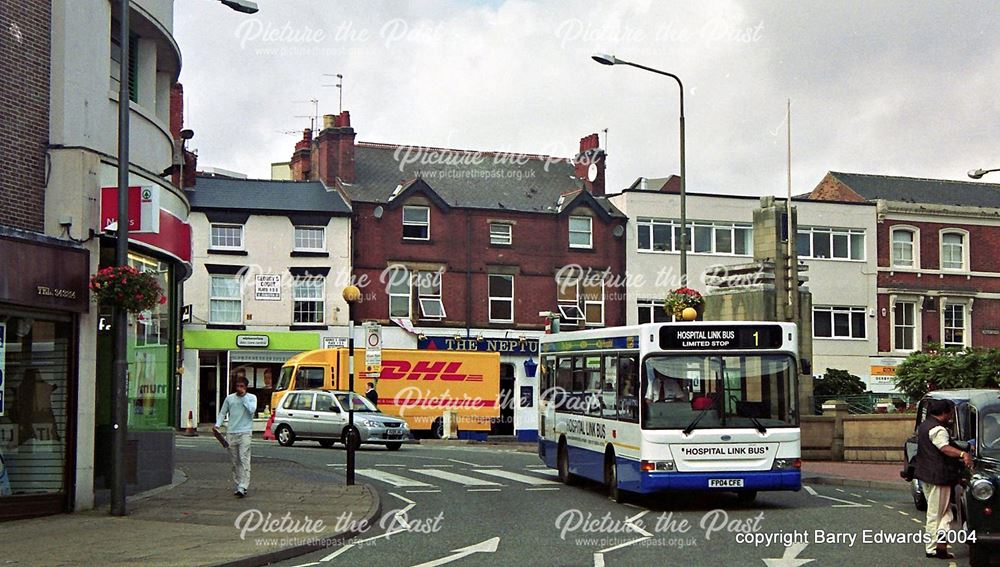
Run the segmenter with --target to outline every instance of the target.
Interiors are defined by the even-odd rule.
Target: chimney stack
[[[353,183],[355,179],[355,169],[354,148],[356,134],[350,124],[350,116],[348,111],[344,111],[337,115],[329,114],[323,116],[323,128],[317,136],[313,149],[315,157],[316,170],[314,175],[330,186],[334,184],[338,178],[346,183]]]
[[[310,179],[312,172],[312,130],[309,128],[304,128],[302,139],[296,142],[293,155],[290,161],[291,177],[294,180],[302,181]]]
[[[606,154],[604,150],[599,147],[599,137],[597,133],[593,133],[580,139],[580,151],[574,159],[574,171],[576,176],[582,179],[587,190],[595,197],[605,195],[605,170]]]

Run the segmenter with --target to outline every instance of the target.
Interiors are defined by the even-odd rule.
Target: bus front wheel
[[[605,487],[609,498],[616,503],[626,503],[626,493],[619,486],[619,480],[617,474],[617,466],[615,454],[613,450],[609,450],[605,455],[604,472]]]

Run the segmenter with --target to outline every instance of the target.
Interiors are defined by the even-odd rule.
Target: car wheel
[[[969,553],[969,557],[970,567],[986,567],[990,565],[991,561],[988,549],[982,544],[978,544],[968,543]]]
[[[329,448],[333,447],[334,443],[334,440],[330,439],[322,439],[324,440],[319,440],[319,444],[324,448]]]
[[[605,454],[604,473],[604,479],[605,487],[608,497],[613,501],[617,503],[626,503],[626,492],[619,487],[619,481],[617,473],[617,464],[614,450],[610,450]]]
[[[911,495],[915,506],[918,511],[926,511],[928,506],[926,498],[921,488],[920,481],[914,478],[911,482]]]
[[[342,433],[341,442],[345,447],[345,448],[352,447],[355,451],[359,449],[361,445],[360,434],[356,427],[352,430],[350,427],[344,429]]]
[[[295,434],[288,425],[280,425],[276,432],[276,437],[280,446],[292,446],[295,441]]]
[[[390,451],[396,451],[400,449],[403,443],[399,442],[389,442],[391,443],[386,443],[386,448]]]
[[[557,469],[559,482],[569,485],[573,484],[573,475],[569,472],[568,453],[565,441],[561,441],[559,445],[557,456]]]
[[[755,500],[757,496],[757,491],[743,491],[738,493],[737,494],[737,501],[739,505],[744,506],[751,505]]]

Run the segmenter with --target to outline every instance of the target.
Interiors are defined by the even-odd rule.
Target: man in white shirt
[[[654,375],[650,380],[646,393],[645,399],[650,402],[687,401],[687,393],[681,383],[681,379],[669,377],[654,371]]]
[[[217,432],[228,416],[227,438],[232,465],[233,479],[235,486],[234,495],[239,498],[245,497],[250,480],[251,462],[251,443],[253,419],[257,404],[257,400],[254,394],[248,393],[248,381],[245,376],[238,376],[235,381],[236,391],[226,397],[221,407],[213,430]]]

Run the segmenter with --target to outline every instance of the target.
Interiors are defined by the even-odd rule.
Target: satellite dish
[[[592,182],[596,180],[598,173],[598,168],[595,163],[591,163],[588,169],[588,180]]]
[[[623,226],[621,225],[617,225],[613,230],[613,236],[617,238],[621,238],[625,231]]]
[[[374,218],[379,219],[381,219],[384,213],[384,209],[382,206],[378,206],[374,209],[373,214]]]

